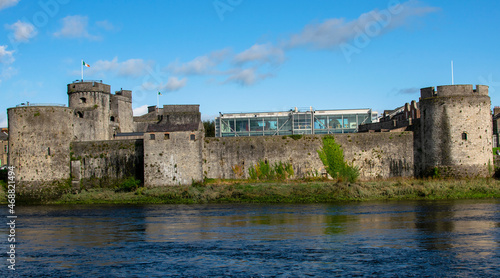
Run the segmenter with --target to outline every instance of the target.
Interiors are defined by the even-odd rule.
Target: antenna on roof
[[[454,80],[453,65],[453,60],[451,60],[451,71],[452,83],[450,84],[454,85]]]

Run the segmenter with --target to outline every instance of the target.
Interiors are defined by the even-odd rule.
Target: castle
[[[129,177],[140,179],[146,187],[177,185],[187,185],[205,178],[248,178],[248,168],[261,160],[271,163],[278,162],[288,162],[293,166],[296,178],[325,172],[317,153],[322,145],[321,135],[287,136],[235,137],[205,138],[198,105],[166,105],[162,108],[150,107],[148,113],[139,117],[132,117],[132,92],[125,89],[111,94],[110,86],[98,81],[76,81],[68,85],[69,106],[40,105],[20,106],[8,109],[10,165],[16,167],[16,177],[18,192],[36,193],[65,184],[70,180],[75,189],[112,185]],[[491,112],[487,86],[453,85],[421,89],[420,107],[421,119],[414,119],[406,131],[390,132],[365,132],[335,135],[336,141],[343,147],[346,160],[360,169],[360,178],[364,180],[379,178],[424,176],[430,173],[438,173],[442,176],[465,177],[490,176],[493,161]]]

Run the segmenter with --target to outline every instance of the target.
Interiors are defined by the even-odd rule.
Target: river
[[[474,276],[491,277],[500,276],[500,200],[463,200],[459,201],[419,201],[353,202],[326,204],[288,204],[284,205],[258,204],[154,205],[127,206],[117,205],[28,206],[16,208],[16,270],[7,270],[8,227],[2,227],[4,249],[0,273],[26,277],[32,276],[43,277],[160,277],[169,276],[190,277],[223,276],[246,277],[324,277],[339,276],[396,277],[417,276],[454,277]],[[7,208],[2,211],[2,217],[6,220]]]

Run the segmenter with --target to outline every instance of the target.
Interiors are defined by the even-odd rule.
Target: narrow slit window
[[[84,116],[83,112],[77,112],[77,117],[79,118],[83,118]]]
[[[87,98],[84,97],[80,98],[80,103],[86,103],[86,99]]]
[[[47,150],[49,157],[51,154],[50,147],[48,147]]]
[[[190,140],[193,141],[197,138],[196,137],[195,134],[191,134],[190,136]]]
[[[164,135],[164,139],[167,140],[171,139],[170,138],[170,134],[169,133],[165,133]]]
[[[110,119],[111,122],[114,122],[115,121],[115,117],[113,116],[111,116]]]
[[[466,140],[465,141],[469,139],[466,137],[468,137],[466,132],[463,132],[462,135],[462,140]]]

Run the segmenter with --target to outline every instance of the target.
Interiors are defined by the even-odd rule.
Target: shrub
[[[118,189],[117,190],[117,191],[128,192],[135,191],[140,186],[141,182],[141,181],[134,178],[134,177],[130,177],[126,179],[120,184]]]
[[[358,179],[359,175],[359,168],[349,165],[344,161],[344,156],[343,151],[339,144],[336,143],[333,136],[326,136],[322,138],[323,144],[321,149],[317,151],[320,158],[324,165],[326,170],[331,177],[335,179],[346,179],[350,182],[354,182]]]
[[[249,168],[249,173],[250,179],[255,180],[285,180],[293,176],[294,172],[293,168],[291,164],[287,162],[283,163],[283,162],[274,163],[272,166],[266,161],[259,160],[257,164]]]
[[[297,140],[302,138],[304,136],[301,134],[292,134],[294,135],[289,135],[287,136],[293,139],[293,140]]]
[[[236,178],[240,178],[242,177],[244,173],[244,172],[243,168],[244,169],[242,165],[235,165],[231,167],[233,172],[234,173]]]

